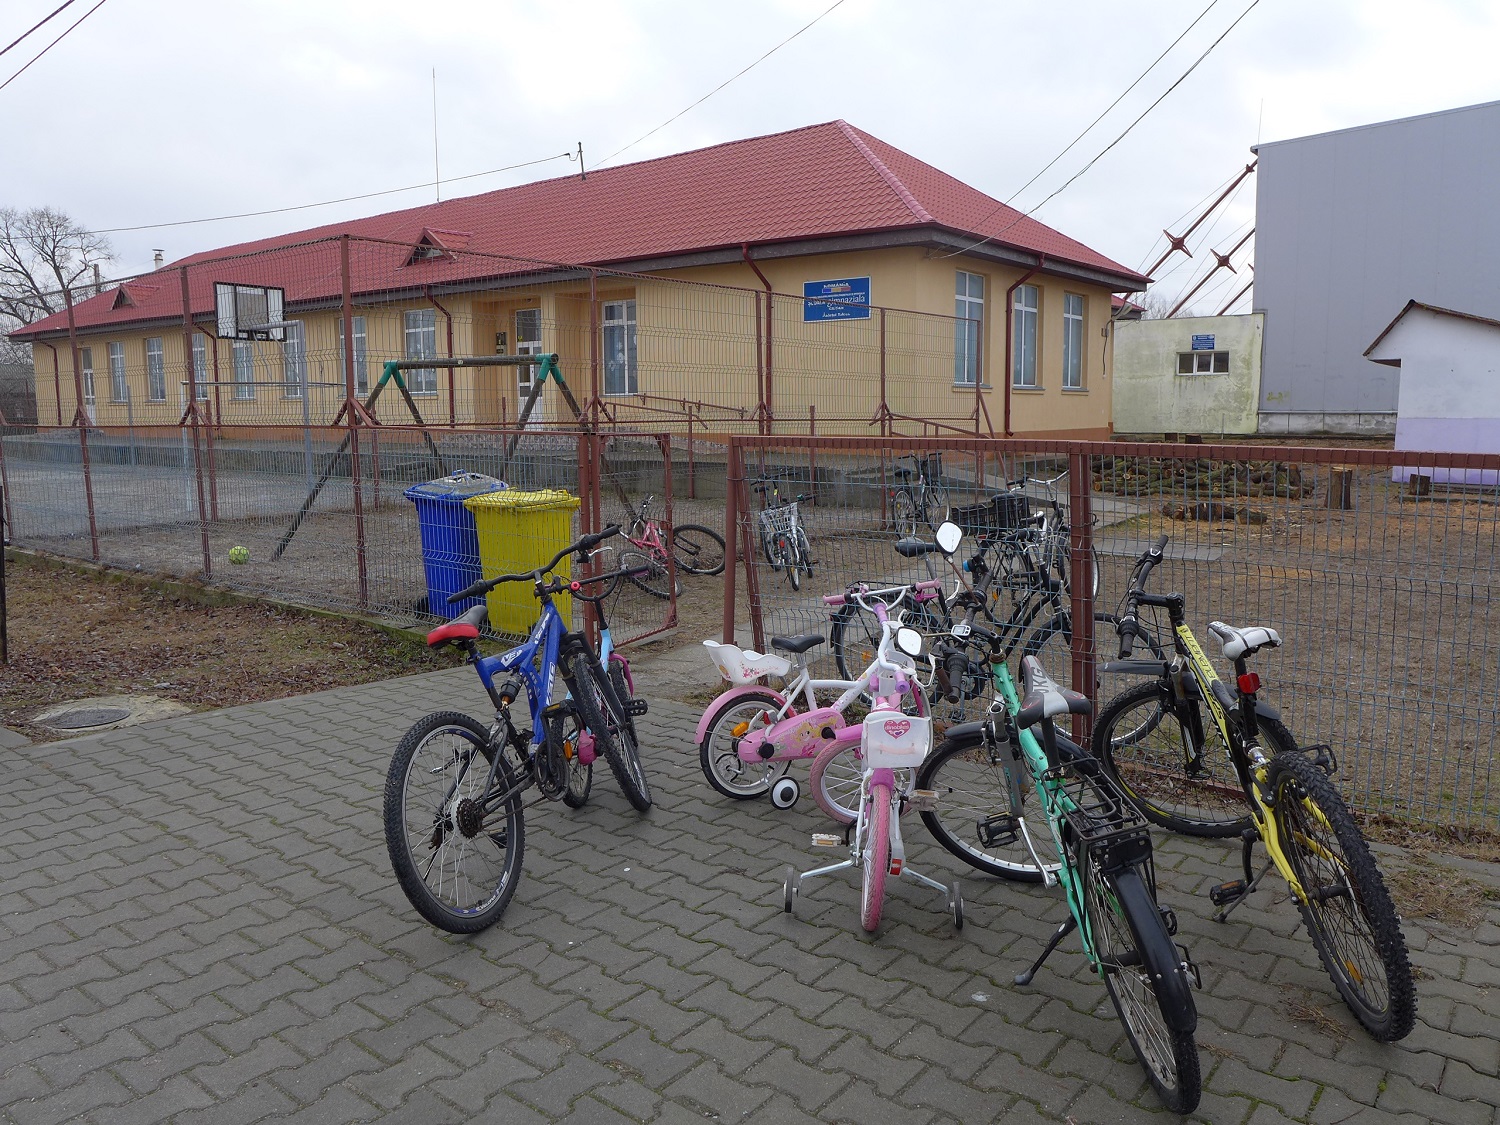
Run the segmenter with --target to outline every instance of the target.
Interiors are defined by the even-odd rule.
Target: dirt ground
[[[452,661],[420,644],[361,623],[251,602],[212,605],[154,587],[129,575],[59,566],[12,552],[7,555],[6,582],[9,663],[0,668],[0,721],[36,742],[66,737],[66,733],[27,721],[40,710],[76,699],[144,692],[202,711],[445,667]]]

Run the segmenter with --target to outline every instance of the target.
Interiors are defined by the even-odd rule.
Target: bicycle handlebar
[[[510,582],[532,580],[542,585],[540,576],[549,572],[565,557],[571,554],[590,551],[601,543],[621,532],[619,524],[611,524],[598,532],[585,535],[573,543],[563,548],[546,564],[530,572],[500,575],[491,579],[481,579],[462,590],[448,596],[446,600],[448,604],[454,604],[468,598],[485,594],[499,585]],[[597,581],[591,578],[584,581]]]
[[[825,605],[833,607],[846,605],[851,597],[860,604],[864,605],[864,599],[869,598],[884,601],[888,595],[896,595],[895,601],[909,591],[937,590],[941,592],[941,579],[929,579],[912,584],[872,590],[852,587],[843,594],[824,595],[822,599]]]
[[[1170,537],[1164,532],[1154,545],[1141,555],[1137,562],[1128,586],[1123,613],[1116,629],[1121,641],[1119,659],[1130,658],[1135,638],[1143,636],[1138,617],[1139,600],[1144,592],[1145,583],[1151,572],[1163,559],[1165,547]]]

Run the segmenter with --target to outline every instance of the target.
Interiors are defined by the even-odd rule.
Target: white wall
[[[1115,322],[1113,426],[1118,433],[1201,433],[1252,434],[1256,432],[1264,316],[1256,313],[1238,316],[1181,318]],[[1214,375],[1178,375],[1178,353],[1191,352],[1193,335],[1214,335],[1215,350],[1229,352],[1229,373]]]

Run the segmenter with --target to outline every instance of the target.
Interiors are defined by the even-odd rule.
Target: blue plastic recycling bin
[[[474,517],[462,504],[466,498],[507,489],[507,483],[482,474],[460,471],[448,476],[410,487],[403,494],[416,506],[430,612],[437,617],[452,618],[483,601],[472,597],[450,606],[446,598],[482,578],[479,550]]]

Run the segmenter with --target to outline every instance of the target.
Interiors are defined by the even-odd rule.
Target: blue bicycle
[[[524,643],[500,655],[481,656],[477,641],[488,614],[483,603],[428,634],[429,646],[454,645],[473,663],[496,711],[488,727],[460,711],[429,713],[405,734],[391,760],[385,788],[384,816],[387,845],[395,874],[407,898],[428,921],[452,933],[474,933],[496,923],[515,892],[524,857],[524,792],[535,784],[542,797],[579,808],[589,797],[594,757],[603,754],[631,805],[645,812],[653,803],[636,741],[633,717],[646,712],[645,702],[631,698],[628,665],[610,649],[606,624],[602,653],[596,656],[582,633],[569,631],[551,599],[561,591],[600,604],[631,568],[573,581],[550,573],[569,554],[586,563],[597,546],[620,531],[614,525],[573,542],[536,571],[481,580],[449,598],[449,603],[484,594],[501,583],[530,581],[541,604],[541,615]],[[530,729],[519,724],[511,705],[524,692]],[[565,700],[551,702],[558,672],[569,690]]]

